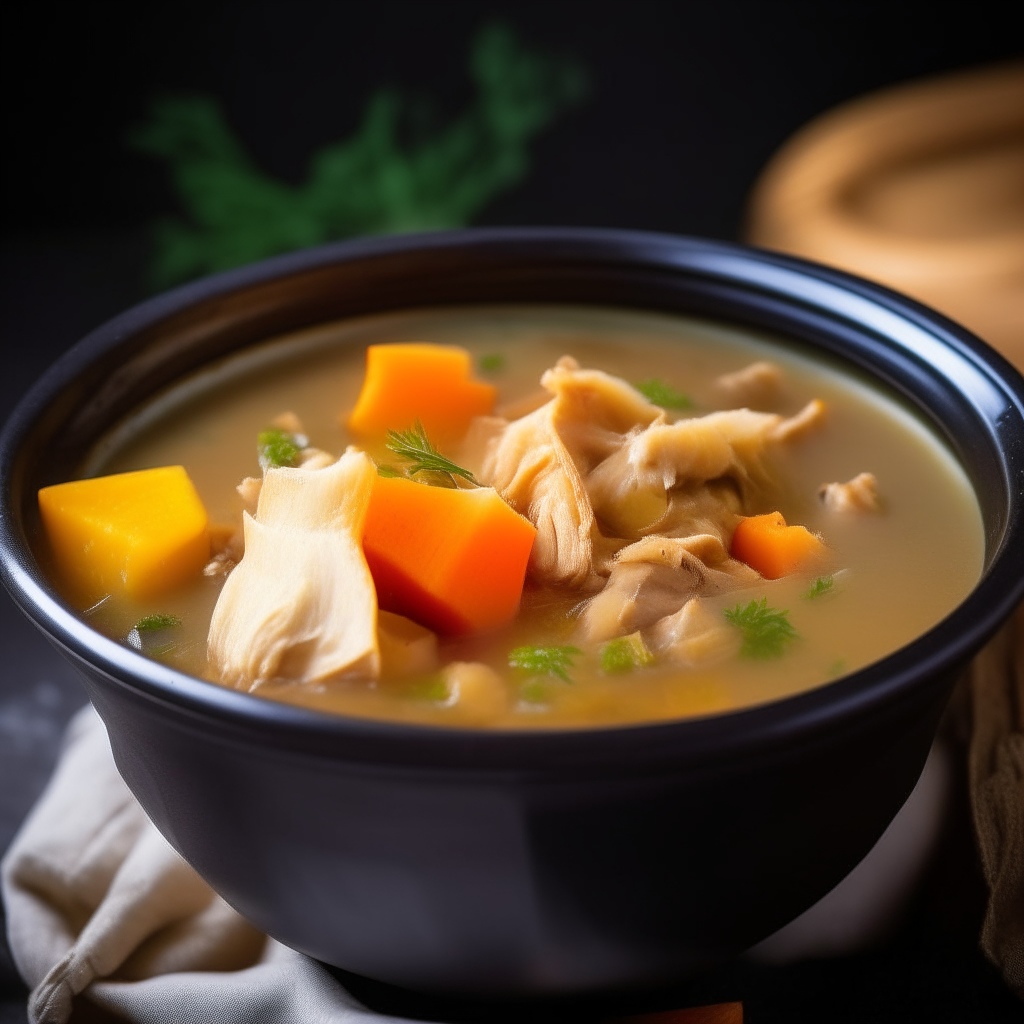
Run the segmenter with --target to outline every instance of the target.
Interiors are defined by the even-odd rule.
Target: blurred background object
[[[470,105],[449,123],[441,124],[429,95],[406,96],[386,88],[371,95],[355,134],[314,152],[305,181],[294,187],[259,170],[226,124],[219,102],[208,96],[169,96],[154,101],[148,120],[128,136],[136,148],[166,161],[178,199],[189,219],[168,218],[157,224],[150,281],[158,288],[288,251],[350,236],[466,226],[494,196],[518,184],[529,171],[528,143],[566,107],[583,99],[587,86],[585,71],[574,60],[552,58],[523,48],[510,26],[496,21],[481,29],[472,43],[468,65],[477,92]]]
[[[1018,63],[937,78],[880,92],[828,113],[798,133],[773,159],[755,187],[747,238],[754,243],[827,263],[876,280],[915,297],[967,326],[1024,368],[1024,64]]]

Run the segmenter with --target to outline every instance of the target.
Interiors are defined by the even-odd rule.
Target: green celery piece
[[[259,462],[262,469],[273,467],[293,467],[301,450],[295,439],[294,435],[280,428],[269,428],[258,433],[257,446]]]
[[[741,657],[759,660],[766,660],[781,657],[789,646],[797,639],[798,634],[788,619],[788,611],[778,611],[767,606],[767,597],[760,600],[753,600],[745,606],[740,605],[724,611],[725,618],[740,629],[742,634]]]
[[[533,676],[554,676],[566,682],[572,682],[568,672],[574,665],[574,658],[584,653],[578,648],[573,646],[555,646],[551,647],[521,646],[509,651],[508,662],[510,667]]]
[[[169,614],[161,614],[157,613],[146,616],[138,621],[133,628],[140,633],[149,632],[155,632],[179,626],[182,621],[179,617]]]
[[[394,467],[386,464],[377,465],[377,475],[383,478],[400,478],[405,477],[403,473]]]
[[[479,356],[478,365],[481,371],[487,373],[496,373],[501,371],[505,368],[506,362],[506,356],[502,353],[492,353]]]
[[[810,587],[802,596],[806,599],[814,599],[822,596],[828,593],[833,589],[834,583],[834,577],[830,575],[828,576],[818,577]]]
[[[652,664],[655,659],[640,636],[636,633],[628,636],[615,639],[605,644],[600,650],[600,666],[602,671],[608,674],[617,674],[631,672],[636,668]]]
[[[693,403],[690,397],[676,389],[666,381],[658,378],[650,378],[635,383],[634,386],[652,403],[666,409],[687,409],[692,407]]]

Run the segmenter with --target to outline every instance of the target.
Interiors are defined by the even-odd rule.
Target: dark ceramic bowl
[[[744,949],[791,919],[835,885],[867,852],[903,803],[919,776],[950,687],[970,657],[1008,615],[1024,594],[1024,381],[997,354],[956,326],[907,299],[831,270],[739,246],[647,234],[543,229],[478,231],[374,240],[323,247],[203,280],[140,305],[91,334],[55,365],[22,402],[0,437],[0,549],[5,584],[26,614],[79,669],[108,730],[119,770],[161,831],[210,884],[254,924],[292,947],[358,975],[419,991],[490,996],[576,994],[670,984]],[[707,719],[563,732],[453,731],[331,716],[253,697],[180,674],[92,631],[60,598],[33,557],[38,487],[72,477],[95,439],[148,396],[209,361],[281,333],[342,317],[425,306],[517,302],[581,303],[696,314],[771,331],[844,362],[902,396],[956,451],[977,490],[986,532],[985,573],[972,594],[938,626],[888,658],[830,685],[767,705]]]

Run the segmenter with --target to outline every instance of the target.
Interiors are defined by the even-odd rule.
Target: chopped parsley
[[[788,611],[778,611],[767,606],[767,597],[760,600],[753,600],[745,606],[740,605],[724,611],[725,618],[740,629],[742,634],[741,657],[760,660],[766,660],[781,657],[798,635],[788,618]]]
[[[818,577],[810,587],[802,596],[806,599],[814,599],[822,596],[832,591],[834,584],[834,577],[830,575]]]
[[[506,356],[502,353],[492,353],[479,356],[478,365],[481,371],[487,373],[496,373],[501,371],[505,368],[506,362]]]
[[[600,651],[600,669],[607,674],[617,674],[631,672],[636,668],[652,664],[655,660],[638,632],[628,636],[615,639],[603,645]]]
[[[134,629],[141,633],[155,632],[176,627],[181,625],[182,620],[177,616],[169,614],[151,614],[141,619],[135,624]]]
[[[687,409],[693,407],[693,402],[689,396],[679,391],[663,379],[655,378],[650,378],[635,383],[634,386],[652,403],[667,409]]]
[[[521,646],[510,651],[508,658],[509,666],[532,676],[554,676],[566,682],[572,682],[568,672],[574,665],[574,658],[583,653],[579,648],[572,646],[535,647],[531,646]]]
[[[293,467],[301,450],[295,435],[280,428],[272,427],[260,432],[257,439],[257,450],[260,467],[265,470],[272,467]]]
[[[459,477],[475,485],[479,485],[472,473],[449,460],[438,451],[429,440],[422,424],[417,420],[413,427],[406,431],[387,430],[386,446],[392,453],[409,462],[408,476],[423,472],[439,475],[450,487],[457,486],[455,477]]]

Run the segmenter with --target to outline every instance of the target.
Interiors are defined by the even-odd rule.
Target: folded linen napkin
[[[61,1024],[72,1019],[77,996],[119,1019],[147,1024],[159,1019],[208,1024],[353,1024],[391,1020],[360,1006],[319,963],[263,936],[220,899],[161,837],[116,771],[103,724],[91,707],[84,708],[70,723],[61,760],[48,787],[19,832],[0,867],[0,886],[7,911],[10,946],[18,969],[32,989],[28,1017],[33,1024]]]
[[[322,965],[260,934],[216,895],[162,838],[118,775],[100,717],[88,706],[72,719],[55,774],[0,865],[0,886],[7,911],[10,946],[20,972],[30,986],[29,1017],[33,1024],[62,1024],[75,1018],[77,1002],[84,1000],[119,1019],[148,1024],[163,1019],[197,1024],[321,1024],[394,1021],[362,1007]],[[847,955],[884,933],[906,899],[938,833],[948,788],[948,763],[940,751],[934,752],[914,793],[872,852],[845,881],[797,920],[750,952],[768,963],[787,963],[813,956]]]

